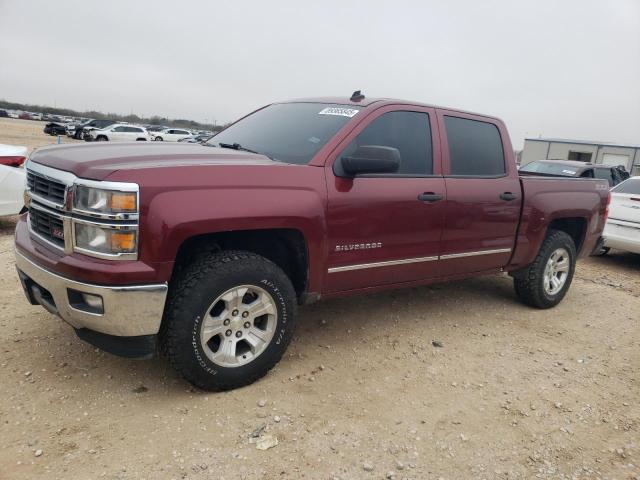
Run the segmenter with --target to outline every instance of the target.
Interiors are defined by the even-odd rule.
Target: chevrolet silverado
[[[577,258],[599,249],[608,206],[608,186],[605,180],[544,177],[518,173],[509,136],[502,121],[494,117],[412,102],[366,98],[357,92],[350,98],[317,98],[274,103],[243,117],[203,145],[159,142],[51,146],[34,151],[27,163],[26,213],[20,217],[15,233],[16,267],[28,300],[63,318],[82,339],[112,353],[130,357],[149,357],[159,350],[190,383],[207,390],[224,390],[246,385],[266,374],[281,358],[293,335],[298,305],[321,299],[504,272],[513,276],[516,296],[531,307],[550,308],[561,302],[571,283]]]

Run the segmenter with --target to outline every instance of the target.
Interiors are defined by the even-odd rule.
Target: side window
[[[112,130],[115,132],[122,132],[126,131],[126,127],[125,127],[119,126],[121,127],[117,127]]]
[[[607,180],[610,186],[610,187],[614,185],[614,181],[612,175],[612,169],[610,168],[596,168],[595,171],[595,178]]]
[[[354,153],[359,146],[377,145],[397,148],[400,153],[401,163],[397,174],[406,175],[429,175],[433,173],[433,163],[431,133],[428,114],[419,112],[403,111],[386,112],[376,119],[364,129],[342,153],[342,157]]]
[[[506,173],[504,153],[500,134],[496,126],[490,123],[450,116],[444,116],[448,143],[451,175],[476,176],[500,176]]]

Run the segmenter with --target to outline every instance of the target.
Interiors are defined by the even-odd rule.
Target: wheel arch
[[[243,250],[260,255],[268,259],[280,267],[290,279],[299,300],[303,298],[308,289],[309,275],[308,245],[303,232],[293,228],[274,228],[268,229],[226,231],[198,234],[185,239],[178,248],[172,276],[173,280],[183,267],[189,264],[195,255],[204,252],[214,252],[226,250]]]
[[[549,223],[545,236],[549,234],[550,231],[557,230],[567,233],[573,240],[577,254],[579,255],[585,239],[587,226],[587,219],[583,217],[564,217],[562,218],[556,218]]]

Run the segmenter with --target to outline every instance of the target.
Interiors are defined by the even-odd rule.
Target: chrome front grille
[[[62,206],[65,200],[65,192],[66,186],[62,183],[46,177],[37,174],[31,171],[27,171],[27,187],[29,191],[38,196]]]
[[[38,235],[47,241],[52,243],[62,248],[65,246],[64,226],[62,217],[58,215],[31,206],[29,210],[29,219],[31,230]]]

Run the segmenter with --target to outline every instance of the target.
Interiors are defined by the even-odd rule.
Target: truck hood
[[[40,148],[32,153],[30,161],[68,172],[82,178],[97,180],[103,180],[116,171],[153,168],[184,166],[237,164],[241,165],[258,164],[276,164],[264,155],[187,143],[149,142],[114,143],[101,142],[94,144],[72,145],[58,145]]]

